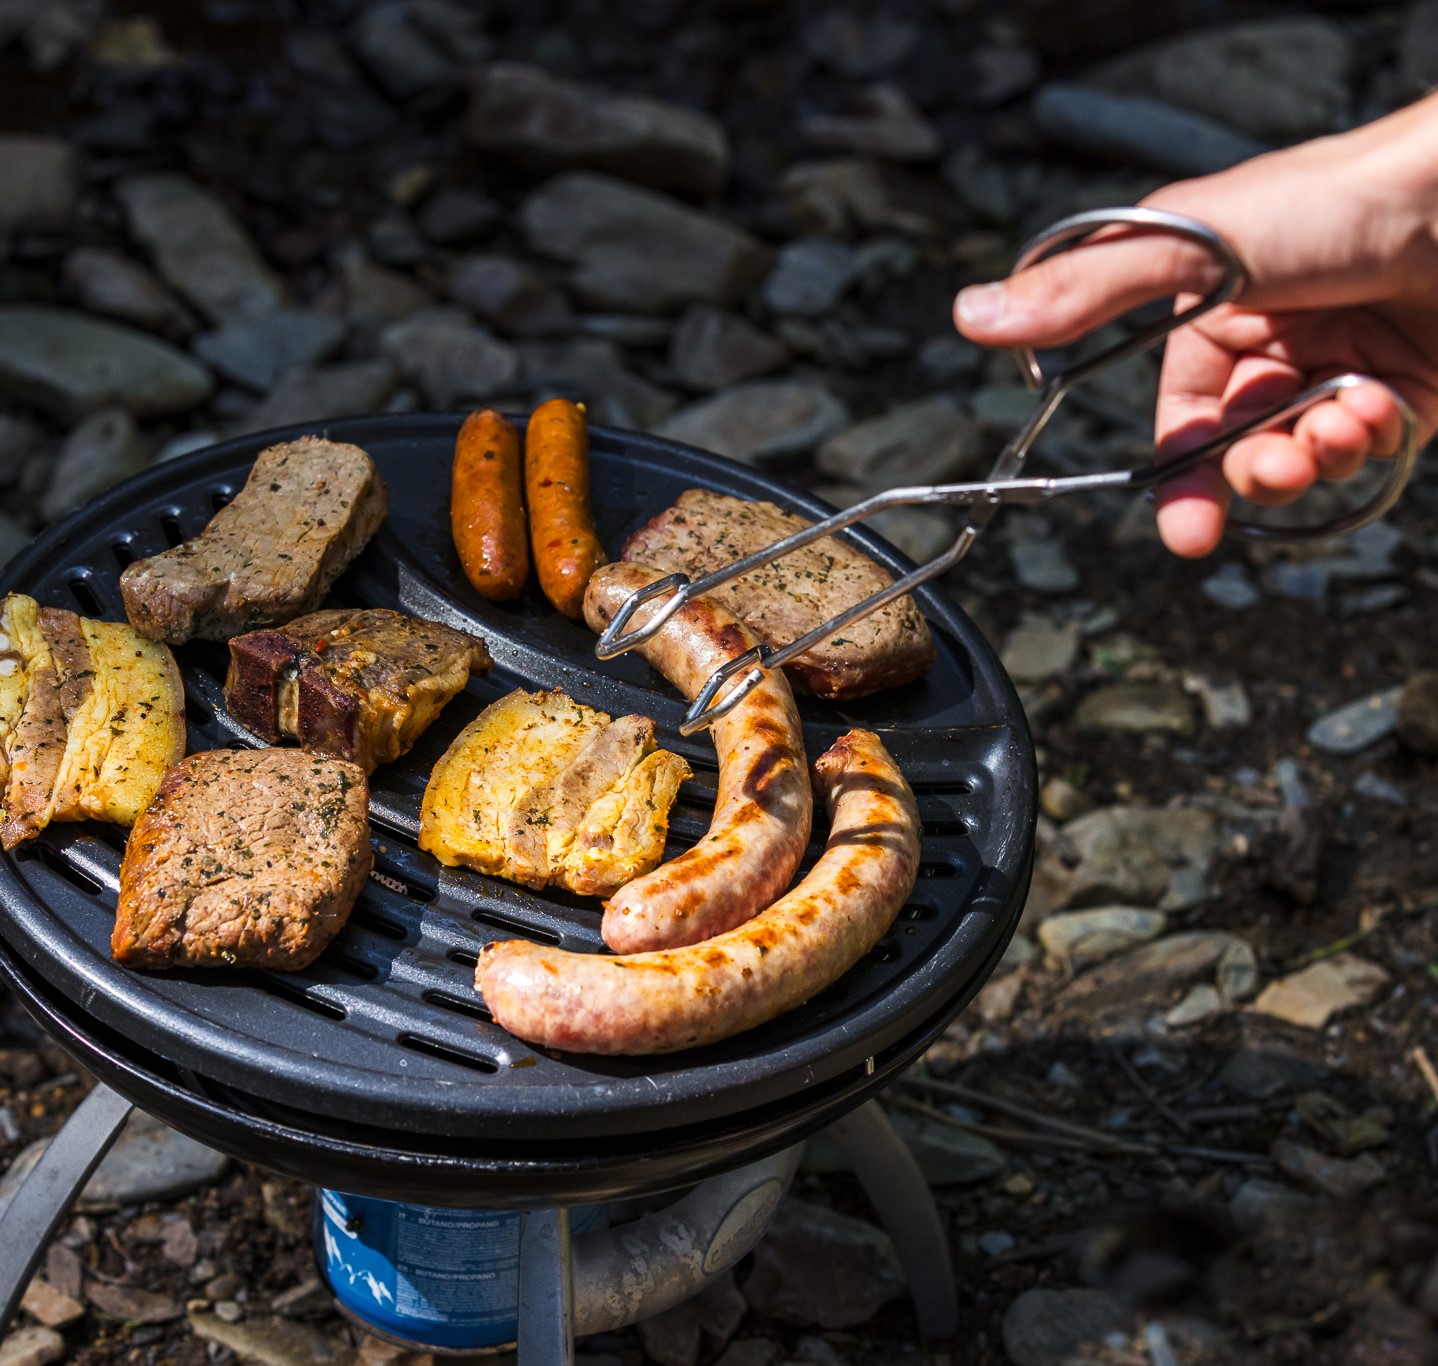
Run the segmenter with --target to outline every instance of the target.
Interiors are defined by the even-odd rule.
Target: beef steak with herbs
[[[292,970],[308,966],[343,926],[373,865],[367,820],[368,789],[364,771],[350,762],[289,749],[224,750],[194,754],[167,771],[156,797],[131,831],[121,868],[119,902],[111,949],[116,961],[142,968],[244,966]]]
[[[722,586],[713,596],[769,647],[784,646],[894,581],[890,573],[855,547],[836,537],[827,537]],[[620,558],[697,579],[811,525],[810,521],[772,505],[694,488],[629,537]],[[937,656],[933,638],[912,596],[906,595],[854,622],[784,667],[795,689],[831,699],[853,699],[910,682],[928,671]]]

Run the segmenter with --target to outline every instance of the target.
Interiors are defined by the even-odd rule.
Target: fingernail
[[[962,322],[979,327],[993,326],[1000,321],[1005,311],[1006,291],[1002,283],[988,283],[966,287],[957,295],[957,309],[959,318]]]

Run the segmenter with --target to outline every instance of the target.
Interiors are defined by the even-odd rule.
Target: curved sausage
[[[609,559],[596,535],[590,512],[588,434],[583,408],[565,399],[553,399],[538,406],[529,420],[525,441],[525,490],[529,513],[531,541],[540,583],[547,598],[559,611],[576,620],[581,618],[585,589],[593,573]]]
[[[797,708],[783,673],[766,671],[763,683],[711,729],[719,759],[718,794],[709,831],[688,852],[623,886],[607,903],[601,929],[606,944],[619,954],[689,945],[742,924],[786,890],[797,869],[809,839],[814,809]],[[755,645],[755,638],[724,607],[701,597],[678,614],[638,652],[692,700],[714,670]],[[595,631],[603,630],[631,593],[662,576],[644,565],[610,564],[593,575],[585,601],[586,620]]]
[[[476,984],[494,1018],[512,1034],[536,1044],[570,1051],[612,1054],[664,1053],[714,1042],[763,1023],[800,1004],[837,979],[876,944],[891,925],[915,884],[920,854],[920,823],[913,794],[876,735],[855,729],[843,737],[815,763],[815,778],[833,817],[825,854],[798,887],[745,925],[693,947],[618,957],[564,951],[523,940],[486,944],[476,970]]]
[[[516,428],[498,412],[488,409],[472,413],[464,422],[457,440],[452,476],[451,509],[452,534],[466,577],[478,593],[490,601],[510,600],[520,594],[529,573],[527,530],[521,498],[521,466],[519,437]]]

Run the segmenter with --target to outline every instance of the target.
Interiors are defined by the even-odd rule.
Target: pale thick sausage
[[[813,803],[796,704],[782,672],[766,672],[764,681],[743,702],[711,728],[719,759],[718,794],[710,829],[694,847],[650,873],[626,884],[607,902],[602,927],[603,940],[616,952],[626,953],[689,945],[744,923],[788,888],[809,841]],[[638,652],[692,700],[714,669],[754,646],[755,638],[727,610],[701,598],[680,612]],[[584,601],[586,621],[598,632],[606,626],[629,595],[660,577],[659,572],[638,564],[610,564],[593,575]],[[633,625],[642,625],[646,614],[642,610]]]
[[[687,948],[615,957],[566,951],[521,940],[488,944],[480,955],[475,982],[495,1020],[513,1034],[535,1044],[569,1051],[611,1054],[665,1053],[714,1042],[768,1021],[810,998],[844,973],[879,941],[907,900],[916,879],[920,853],[920,825],[914,797],[897,766],[873,733],[855,730],[841,738],[815,765],[815,780],[833,819],[825,854],[799,886],[748,923],[708,941]]]

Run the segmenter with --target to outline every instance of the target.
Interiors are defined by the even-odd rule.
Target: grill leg
[[[573,1366],[574,1306],[569,1216],[567,1208],[538,1210],[527,1214],[522,1227],[519,1255],[518,1353],[516,1366]]]
[[[827,1131],[840,1148],[893,1241],[905,1271],[921,1330],[927,1337],[948,1338],[959,1331],[956,1283],[945,1229],[929,1187],[915,1159],[876,1100],[871,1100],[833,1124]]]
[[[18,1304],[54,1232],[96,1166],[113,1143],[133,1106],[104,1084],[97,1084],[50,1142],[0,1217],[0,1334],[7,1330]]]

